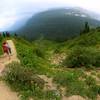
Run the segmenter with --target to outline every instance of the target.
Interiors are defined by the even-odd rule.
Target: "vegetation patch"
[[[35,98],[37,98],[37,100],[47,100],[48,98],[53,100],[57,99],[55,100],[60,100],[60,94],[57,94],[57,91],[45,91],[43,90],[45,82],[44,80],[39,77],[38,76],[34,71],[35,70],[31,70],[30,68],[30,70],[23,66],[17,63],[11,63],[13,64],[9,64],[7,67],[6,72],[5,70],[4,80],[9,84],[12,89],[20,93],[21,99],[24,100],[29,100],[30,97]]]
[[[96,100],[98,94],[100,94],[100,86],[96,84],[96,80],[92,77],[88,76],[83,72],[85,71],[79,70],[74,70],[72,71],[73,70],[66,72],[60,72],[56,74],[54,78],[54,83],[55,81],[58,85],[63,86],[66,88],[66,96],[79,95],[84,97],[87,98],[87,97],[91,99],[92,100]]]
[[[66,58],[63,63],[63,65],[69,67],[73,68],[78,67],[87,67],[85,68],[99,67],[100,65],[100,51],[96,49],[83,47],[78,47],[74,48],[71,52]]]

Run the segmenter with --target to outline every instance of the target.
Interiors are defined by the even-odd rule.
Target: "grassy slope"
[[[40,44],[36,43],[38,42],[34,43],[30,43],[22,39],[18,39],[18,41],[15,41],[17,50],[18,52],[18,56],[20,59],[22,64],[34,69],[36,72],[36,73],[41,74],[43,74],[49,72],[48,70],[49,70],[51,66],[49,60],[46,58],[53,52],[49,53],[51,52],[48,53],[49,49],[50,49],[50,52],[52,48],[55,48],[53,46],[49,48],[46,47],[45,49],[42,44],[40,48]],[[47,50],[48,48],[48,51]],[[45,70],[42,70],[43,69]]]
[[[85,65],[86,67],[91,66],[100,67],[100,61],[99,63],[100,59],[100,32],[98,30],[94,30],[86,34],[83,34],[83,35],[76,38],[72,40],[70,40],[66,43],[68,44],[67,46],[69,50],[70,48],[72,55],[70,54],[71,59],[69,58],[70,61],[72,58],[76,56],[76,58],[79,57],[79,58],[81,61],[81,62],[89,64],[86,66],[86,64],[83,64],[83,66]],[[89,61],[84,61],[85,59],[85,58]],[[74,52],[74,56],[72,57],[72,56]],[[81,52],[80,56],[78,53],[80,53]],[[79,62],[79,60],[76,61]],[[66,60],[68,60],[67,58]],[[73,59],[72,61],[74,61]]]
[[[67,57],[68,56],[72,50],[78,47],[82,47],[89,48],[89,50],[100,50],[100,31],[99,33],[96,29],[95,31],[89,33],[76,38],[72,40],[67,41],[62,43],[57,43],[53,41],[44,40],[40,40],[34,41],[31,43],[30,43],[25,40],[19,38],[17,39],[13,39],[15,43],[17,50],[19,59],[21,60],[21,64],[28,69],[31,68],[35,73],[40,75],[40,74],[49,76],[53,78],[53,82],[59,85],[58,92],[59,90],[60,92],[59,88],[62,86],[66,89],[67,89],[65,94],[67,95],[65,96],[76,95],[81,95],[81,96],[90,98],[91,100],[95,100],[97,95],[100,94],[100,85],[97,84],[100,84],[100,76],[99,71],[95,70],[91,70],[88,72],[87,70],[81,69],[69,69],[61,67],[61,65],[61,64],[58,65],[52,64],[50,58],[56,54],[59,54],[59,56],[63,53],[65,53]],[[30,97],[32,95],[30,94],[26,94]],[[37,98],[39,95],[40,94],[37,94]],[[42,98],[42,100],[45,100],[43,97]],[[39,97],[38,100],[41,100]],[[47,98],[49,98],[48,100],[51,98],[49,97]],[[54,98],[51,100],[55,100]],[[23,95],[25,95],[24,92]],[[59,65],[60,67],[58,67]],[[58,98],[57,100],[59,100]],[[96,77],[98,78],[95,78]]]

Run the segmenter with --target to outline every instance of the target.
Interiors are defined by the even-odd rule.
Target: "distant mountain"
[[[42,12],[37,14],[27,21],[26,25],[18,30],[19,33],[23,36],[30,40],[32,40],[36,38],[40,38],[38,37],[43,36],[48,39],[59,40],[64,40],[77,35],[79,34],[82,29],[83,31],[84,25],[84,23],[87,21],[91,27],[96,27],[100,25],[100,21],[95,19],[93,15],[92,17],[93,14],[92,14],[87,11],[83,9],[75,8],[69,8],[67,9],[54,9]]]

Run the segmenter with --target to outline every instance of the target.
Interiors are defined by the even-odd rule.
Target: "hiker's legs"
[[[11,48],[9,48],[9,52],[11,55],[12,51],[11,53]]]

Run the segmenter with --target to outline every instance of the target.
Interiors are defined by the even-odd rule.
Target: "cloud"
[[[8,27],[13,25],[17,20],[24,19],[25,17],[29,18],[30,17],[34,14],[40,11],[46,10],[51,8],[62,7],[75,6],[82,7],[89,10],[94,11],[100,14],[100,1],[98,0],[0,0],[0,30],[4,30],[8,28]]]

